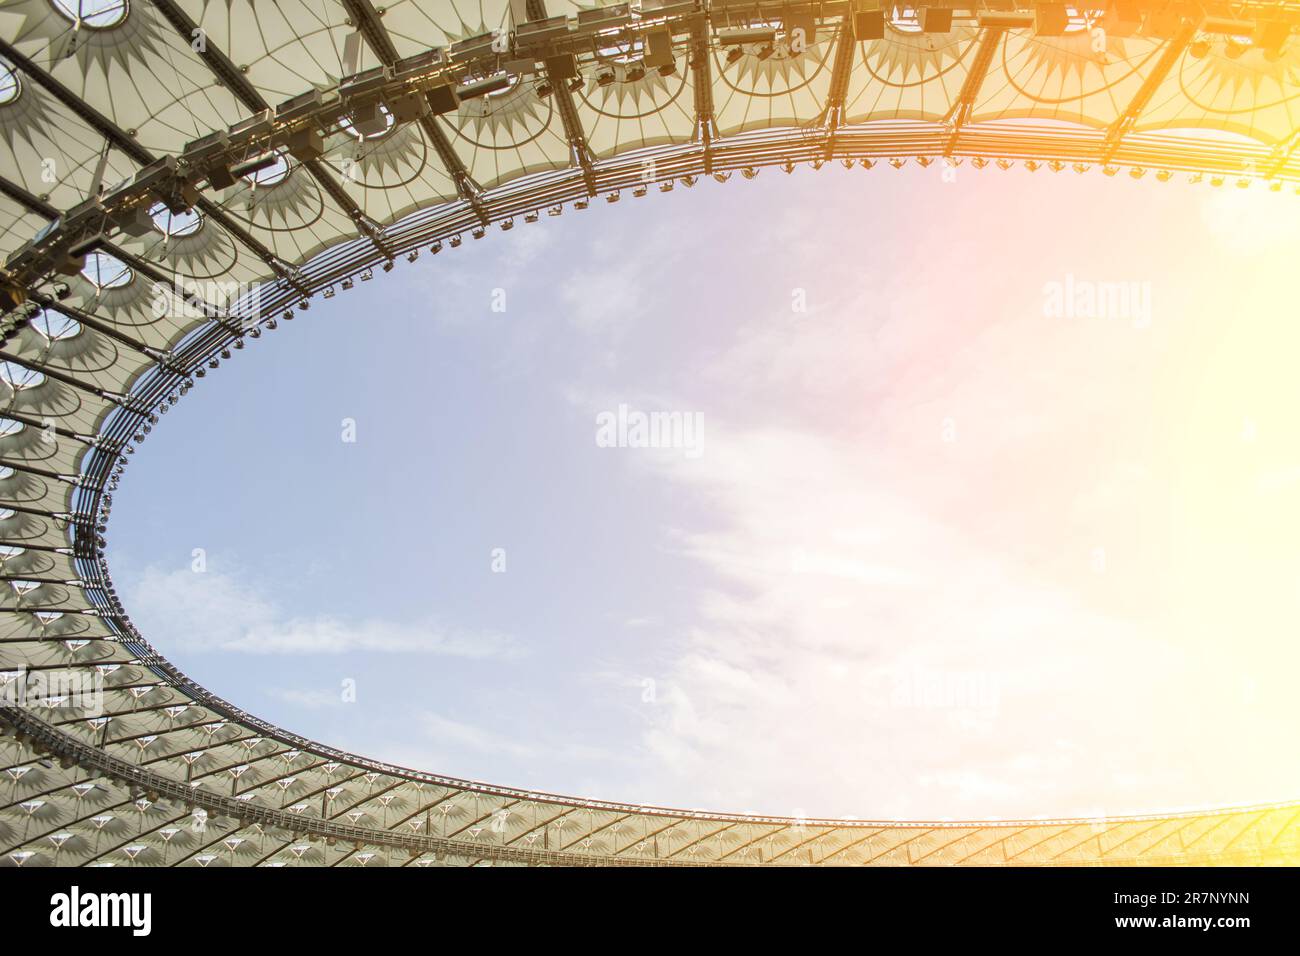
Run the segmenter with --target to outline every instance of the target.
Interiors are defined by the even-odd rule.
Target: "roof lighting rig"
[[[625,81],[643,77],[650,68],[670,76],[702,27],[711,28],[710,45],[730,64],[748,52],[771,56],[774,43],[802,28],[809,43],[820,29],[848,28],[858,43],[884,38],[893,6],[881,0],[827,0],[823,2],[785,2],[781,0],[642,0],[583,11],[572,17],[516,15],[515,30],[486,33],[347,76],[334,89],[309,91],[188,143],[179,155],[161,157],[129,178],[72,207],[11,254],[0,272],[0,311],[10,313],[27,299],[26,290],[58,275],[76,275],[87,256],[118,232],[141,237],[152,227],[149,211],[160,202],[175,215],[191,211],[204,189],[225,190],[288,157],[304,164],[324,156],[326,136],[347,126],[361,136],[381,134],[391,120],[396,125],[452,113],[464,102],[505,90],[526,76],[536,76],[535,93],[581,90],[587,66],[598,86],[616,82],[601,53],[620,43],[642,55],[625,70]],[[1195,3],[1178,0],[1111,0],[1081,7],[1030,0],[934,0],[916,7],[916,22],[922,33],[948,33],[958,24],[1006,30],[1030,30],[1040,36],[1064,36],[1080,17],[1118,36],[1136,34],[1169,39],[1195,25],[1197,38],[1190,53],[1204,56],[1206,43],[1219,38],[1240,49],[1253,44],[1275,59],[1300,25],[1300,9],[1260,1]],[[574,164],[591,164],[580,140],[574,151]],[[14,317],[0,331],[9,334]]]

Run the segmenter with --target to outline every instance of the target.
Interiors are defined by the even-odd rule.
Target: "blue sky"
[[[1093,813],[1294,797],[1300,782],[1257,731],[1295,718],[1281,669],[1296,577],[1283,534],[1293,529],[1300,440],[1288,422],[1295,386],[1262,358],[1280,321],[1296,234],[1293,197],[1065,174],[890,168],[780,172],[564,212],[360,282],[237,353],[171,411],[136,455],[109,528],[110,565],[132,619],[184,671],[236,704],[323,742],[427,770],[524,787],[654,804],[795,814],[919,817]],[[595,416],[619,406],[699,415],[703,451],[598,447]],[[1044,289],[1069,276],[1085,283],[1145,282],[1150,315],[1051,317]],[[1233,481],[1275,482],[1274,498],[1244,504],[1256,536],[1245,540],[1205,516],[1226,486],[1187,483],[1191,463],[1244,461]],[[1244,372],[1205,389],[1230,345]],[[1204,580],[1221,581],[1225,593],[1199,605]],[[1242,459],[1240,425],[1263,433]],[[1217,553],[1233,570],[1188,558]]]

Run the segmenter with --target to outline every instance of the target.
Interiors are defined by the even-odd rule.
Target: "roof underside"
[[[615,5],[499,0],[370,3],[327,0],[130,2],[77,25],[47,0],[0,2],[0,287],[7,297],[0,421],[0,682],[6,682],[0,714],[0,863],[226,865],[516,863],[954,864],[1229,863],[1294,861],[1300,849],[1300,804],[1130,819],[947,823],[798,820],[651,809],[490,787],[380,764],[305,740],[239,711],[181,675],[136,632],[116,598],[101,554],[112,495],[131,451],[165,410],[235,349],[271,330],[317,291],[396,257],[597,197],[639,196],[699,177],[803,163],[991,162],[1202,176],[1276,188],[1300,179],[1293,153],[1300,124],[1300,3],[1123,4],[1053,30],[1052,13],[1027,2],[955,3],[951,29],[926,34],[907,16],[887,22],[879,39],[847,2]],[[216,160],[200,160],[199,140],[236,122]],[[288,151],[273,165],[247,176],[230,167]],[[322,95],[298,113],[276,107],[313,89]],[[484,78],[501,88],[477,96]]]

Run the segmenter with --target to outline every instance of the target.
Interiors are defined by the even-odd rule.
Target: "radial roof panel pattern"
[[[419,251],[437,251],[606,194],[640,197],[706,176],[838,161],[865,167],[940,162],[1180,175],[1290,192],[1300,173],[1296,157],[1300,3],[1126,2],[1079,9],[1017,0],[882,9],[876,1],[807,3],[644,0],[630,5],[532,0],[401,0],[381,8],[365,0],[167,0],[80,4],[19,0],[0,3],[0,301],[3,318],[0,438],[0,864],[233,865],[540,863],[693,864],[1032,864],[1285,862],[1300,854],[1300,804],[1120,819],[918,823],[786,819],[648,808],[513,790],[383,764],[302,738],[233,707],[181,673],[131,624],[102,559],[113,496],[134,451],[175,403],[244,348],[300,313],[320,290]]]

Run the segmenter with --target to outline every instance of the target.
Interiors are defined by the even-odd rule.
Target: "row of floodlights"
[[[160,402],[155,413],[150,413],[119,456],[107,486],[108,495],[96,529],[101,536],[105,531],[112,491],[116,490],[128,459],[158,421],[157,413],[166,414],[210,369],[217,370],[221,361],[231,358],[232,350],[243,350],[246,338],[257,340],[266,331],[274,331],[279,324],[273,316],[236,337],[208,359],[204,368],[202,363]],[[973,167],[981,170],[991,164],[1004,171],[1012,168],[1016,161],[1005,158],[990,159],[975,157],[970,160]],[[1030,173],[1044,167],[1054,172],[1062,172],[1068,165],[1058,160],[1043,162],[1030,159],[1021,163]],[[859,164],[865,169],[875,168],[876,160],[845,158],[839,161],[847,169]],[[1224,174],[1211,174],[1207,181],[1213,186],[1223,186],[1230,177]],[[1158,181],[1167,182],[1173,178],[1172,170],[1160,169],[1153,174]],[[1104,163],[1100,168],[1104,175],[1116,176],[1122,168]],[[1143,167],[1131,167],[1128,174],[1135,179],[1143,178],[1149,170]],[[752,166],[739,169],[745,179],[754,179],[760,171]],[[648,195],[649,186],[642,183],[631,190],[635,198]],[[717,182],[726,182],[734,171],[720,171],[710,174]],[[1092,166],[1076,161],[1067,167],[1078,173],[1087,172]],[[700,177],[688,175],[679,179],[685,188],[693,187]],[[453,249],[463,244],[463,236],[456,234],[445,240]],[[961,157],[945,157],[940,161],[951,168],[962,164]],[[1248,188],[1253,182],[1252,177],[1240,176],[1234,182],[1240,188]],[[674,188],[672,179],[656,183],[660,192],[670,192]],[[524,214],[525,223],[537,223],[541,212],[535,210]],[[908,161],[902,157],[892,157],[887,163],[894,168],[902,168]],[[546,209],[547,216],[560,216],[564,204],[556,204]],[[476,226],[471,231],[472,238],[481,239],[486,235],[486,226]],[[914,159],[923,168],[935,163],[934,157],[919,156]],[[1206,175],[1197,171],[1188,177],[1191,184],[1206,181]],[[430,254],[436,254],[444,248],[443,240],[436,240],[429,247]],[[607,203],[619,202],[621,192],[616,190],[605,195]],[[574,200],[574,209],[588,209],[590,198]],[[354,277],[346,277],[339,284],[344,291],[354,287]],[[508,218],[498,224],[506,232],[514,228],[514,218]],[[362,282],[373,278],[373,269],[367,268],[357,276]],[[419,249],[406,253],[407,262],[414,263],[419,258]],[[310,300],[304,297],[296,306],[304,312],[310,308]],[[797,165],[788,161],[779,168],[791,174]],[[815,159],[808,164],[815,169],[823,168],[827,161]],[[1274,180],[1269,182],[1270,191],[1281,191],[1282,182]],[[395,261],[387,260],[380,266],[384,272],[392,271]],[[324,289],[323,298],[330,299],[336,294],[332,285]],[[283,311],[283,319],[288,322],[294,318],[294,308]],[[68,292],[65,285],[55,296],[65,298]]]
[[[312,90],[254,114],[225,129],[214,131],[187,143],[179,156],[167,156],[141,169],[134,176],[77,205],[9,257],[6,266],[16,273],[35,260],[62,275],[74,275],[83,268],[85,256],[99,248],[114,227],[138,239],[154,228],[150,211],[156,204],[140,205],[138,197],[146,194],[176,215],[190,211],[200,200],[198,184],[204,180],[211,189],[228,189],[243,181],[255,182],[258,173],[283,161],[282,152],[303,164],[321,159],[325,151],[323,129],[339,123],[363,138],[378,135],[395,125],[454,111],[462,102],[508,90],[521,74],[536,70],[536,61],[511,61],[495,73],[453,83],[439,76],[451,60],[469,61],[495,47],[496,35],[488,34],[453,44],[449,50],[439,48],[345,77],[336,90]],[[645,34],[643,60],[624,66],[623,81],[634,82],[644,78],[649,67],[666,76],[676,71],[671,32],[665,27]],[[546,57],[544,77],[533,90],[544,97],[553,93],[552,82],[562,82],[574,93],[584,85],[574,54]],[[84,234],[67,248],[66,255],[48,257],[42,244],[60,230]],[[579,14],[579,25],[609,24],[615,7],[597,15]],[[607,87],[618,79],[607,66],[595,75],[596,84]],[[661,5],[655,16],[681,12],[693,4]],[[397,81],[405,84],[399,91],[391,89]]]
[[[1030,11],[980,11],[975,19],[980,28],[1032,29],[1036,36],[1058,37],[1092,26],[1101,26],[1108,36],[1123,37],[1139,34],[1156,39],[1172,39],[1183,26],[1189,11],[1178,4],[1170,4],[1160,10],[1145,10],[1140,0],[1112,0],[1097,20],[1081,20],[1078,7],[1063,3],[1039,3]],[[1247,39],[1271,58],[1279,57],[1291,31],[1291,23],[1279,18],[1239,19],[1213,16],[1204,18],[1196,25],[1201,33],[1224,35],[1236,38],[1235,49],[1230,46],[1229,55],[1239,55],[1250,45],[1241,41]],[[953,11],[950,7],[920,6],[915,8],[915,21],[908,19],[907,26],[926,34],[947,34],[953,30]],[[855,11],[852,21],[854,38],[859,41],[884,39],[886,24],[886,10]],[[743,28],[726,32],[731,43],[773,43],[776,31],[766,28]],[[808,43],[812,38],[811,25],[806,24]],[[1208,46],[1198,48],[1204,56]]]
[[[137,238],[152,230],[151,205],[116,201],[149,193],[176,215],[191,210],[200,197],[194,176],[204,177],[212,188],[226,189],[282,161],[278,148],[300,162],[312,162],[325,154],[321,126],[345,122],[362,137],[382,134],[389,126],[452,111],[463,101],[507,90],[521,73],[534,71],[538,61],[509,60],[502,71],[453,85],[437,75],[452,61],[468,63],[496,48],[497,34],[486,34],[345,77],[335,91],[312,90],[186,144],[180,159],[168,156],[142,169],[134,177],[74,207],[51,226],[87,233],[48,265],[58,274],[75,275],[83,266],[85,256],[101,246],[112,225]],[[1276,19],[1242,20],[1214,17],[1203,19],[1188,52],[1197,57],[1208,55],[1211,35],[1227,36],[1226,55],[1237,58],[1253,44],[1275,59],[1290,35],[1291,25]],[[633,22],[631,7],[622,4],[580,13],[575,20],[559,16],[523,24],[515,32],[516,42],[546,41],[575,31],[597,33],[625,27]],[[1113,0],[1100,22],[1110,36],[1144,35],[1163,38],[1174,36],[1185,20],[1176,7],[1148,13],[1137,0]],[[1033,28],[1038,36],[1056,36],[1068,33],[1076,14],[1067,4],[1044,3],[1027,12],[979,12],[981,27]],[[642,60],[624,65],[622,80],[636,83],[652,68],[665,76],[676,72],[672,30],[664,24],[642,34]],[[718,43],[728,49],[727,62],[736,62],[748,45],[759,45],[758,57],[771,56],[778,31],[769,25],[719,28],[715,32]],[[545,72],[533,91],[547,97],[561,81],[573,92],[584,84],[574,55],[545,57]],[[855,40],[883,39],[885,32],[885,10],[854,11],[852,22]],[[952,8],[917,7],[916,24],[922,33],[948,33],[952,28]],[[56,231],[50,227],[10,256],[6,266],[17,273],[31,259],[46,261],[40,245]],[[812,13],[786,13],[780,19],[787,37],[801,30],[810,43],[818,25]],[[641,4],[640,17],[669,17],[694,11],[692,1]],[[603,65],[594,78],[598,86],[608,86],[619,79],[611,68]],[[232,159],[240,144],[263,146],[255,155]],[[407,82],[399,93],[389,89],[396,80]]]
[[[1043,162],[1029,158],[1023,161],[1023,167],[1032,172],[1045,167],[1055,173],[1067,168],[1067,164],[1058,160]],[[1003,170],[1011,168],[1016,161],[1003,158],[992,160],[982,157],[971,158],[973,168],[981,169],[992,164]],[[1233,177],[1228,175],[1193,173],[1188,180],[1194,184],[1204,181],[1219,187]],[[69,298],[72,292],[68,283],[59,281],[52,286],[53,297],[60,302]],[[865,170],[876,166],[876,160],[847,158],[840,161],[847,169],[859,163]],[[1239,176],[1233,180],[1239,188],[1248,188],[1256,177]],[[1167,182],[1174,176],[1170,170],[1155,170],[1154,176],[1158,181]],[[1128,174],[1135,179],[1141,179],[1149,171],[1144,167],[1131,167]],[[1101,171],[1108,176],[1115,176],[1122,168],[1111,164],[1102,164]],[[745,179],[755,179],[759,171],[752,166],[739,169]],[[659,192],[670,192],[674,187],[673,179],[656,183]],[[908,162],[907,158],[894,157],[886,160],[891,167],[901,168]],[[647,195],[650,186],[640,185],[630,191],[638,199]],[[933,157],[919,156],[914,159],[920,167],[927,167],[935,161]],[[732,174],[730,170],[711,174],[717,182],[726,182]],[[1091,168],[1090,164],[1076,162],[1068,166],[1081,174]],[[463,243],[460,234],[449,237],[446,243],[455,249]],[[679,180],[688,188],[694,186],[698,177],[689,174]],[[487,233],[484,226],[471,229],[472,238],[480,239]],[[582,210],[589,207],[589,199],[577,199],[573,204],[575,209]],[[1280,192],[1283,186],[1281,180],[1269,180],[1269,190]],[[559,216],[564,209],[561,204],[547,209],[548,216]],[[524,221],[528,223],[536,222],[541,214],[535,211],[525,214]],[[951,167],[961,165],[962,158],[945,158],[941,161]],[[445,246],[440,239],[431,245],[429,251],[435,255]],[[791,174],[797,166],[793,161],[788,161],[779,168]],[[619,201],[620,192],[606,193],[606,201],[611,203]],[[504,232],[514,227],[514,218],[499,223]],[[826,160],[813,160],[808,163],[813,169],[821,169]],[[414,250],[406,255],[408,262],[415,262],[419,250]],[[359,275],[362,281],[370,279],[374,273],[369,269]],[[388,260],[381,265],[386,272],[393,268],[393,260]],[[350,289],[354,281],[350,278],[342,281],[342,288]],[[324,298],[333,298],[333,286],[325,289]],[[305,298],[299,305],[303,310],[310,306]],[[39,311],[33,303],[32,311]],[[285,317],[293,317],[290,311]]]
[[[191,167],[205,171],[213,188],[230,188],[240,179],[276,162],[276,156],[258,156],[232,165],[228,162],[233,142],[260,142],[280,131],[282,142],[269,141],[302,163],[321,158],[324,148],[320,127],[346,121],[355,133],[364,137],[382,134],[388,126],[452,112],[463,102],[508,90],[523,75],[540,72],[543,77],[533,89],[542,96],[551,95],[553,83],[562,82],[575,93],[583,84],[575,54],[559,53],[539,57],[507,56],[519,46],[552,41],[561,36],[595,35],[635,24],[629,4],[621,4],[579,13],[575,18],[553,17],[520,24],[504,51],[500,33],[486,33],[344,77],[335,91],[312,90],[250,117],[224,131],[216,131],[187,144],[182,157]],[[640,34],[642,59],[625,65],[622,79],[630,83],[643,79],[651,68],[666,76],[676,72],[672,29],[656,24]],[[696,11],[693,2],[642,3],[641,17],[666,18]],[[453,82],[444,75],[449,67],[475,69],[479,61],[490,61],[495,71]],[[599,86],[611,85],[618,77],[606,66],[594,76]]]
[[[1068,164],[1058,160],[1042,161],[1027,159],[1019,162],[1027,171],[1034,172],[1044,167],[1058,173],[1068,168],[1081,175],[1094,167],[1090,164],[1079,162]],[[1189,183],[1207,182],[1214,186],[1221,186],[1232,179],[1239,188],[1247,188],[1256,181],[1256,177],[1195,173],[1188,176]],[[1006,158],[989,159],[975,156],[970,161],[973,168],[982,169],[992,165],[1001,170],[1012,169],[1018,161]],[[743,167],[737,170],[718,171],[708,174],[715,182],[724,183],[737,171],[747,180],[755,179],[761,170],[754,167]],[[438,254],[446,247],[457,248],[463,245],[464,236],[458,233],[447,238],[433,241],[428,248],[430,254]],[[356,280],[369,281],[374,277],[374,268],[368,267],[360,272],[339,281],[340,290],[346,291],[354,288]],[[871,159],[844,158],[838,161],[844,168],[850,169],[860,165],[865,170],[873,169],[879,161]],[[949,169],[963,165],[963,157],[945,157],[937,160]],[[1175,175],[1170,169],[1154,170],[1154,179],[1167,183]],[[659,193],[673,192],[675,182],[670,179],[654,183]],[[1103,163],[1099,168],[1105,176],[1114,177],[1123,167]],[[894,169],[902,169],[908,162],[908,157],[892,157],[885,162]],[[1131,178],[1140,179],[1152,171],[1144,167],[1130,167],[1128,171]],[[927,168],[937,161],[933,156],[912,157],[919,167]],[[574,210],[587,210],[592,201],[589,196],[572,201]],[[684,175],[678,180],[685,187],[692,188],[701,178],[696,175]],[[633,187],[630,191],[635,198],[645,197],[651,188],[644,184]],[[549,217],[561,216],[565,208],[561,202],[544,210]],[[473,239],[483,239],[488,228],[480,224],[469,231]],[[606,203],[612,204],[621,201],[621,190],[614,190],[604,195]],[[536,223],[540,220],[541,210],[524,213],[524,223]],[[511,217],[497,223],[503,232],[515,227],[515,219]],[[794,161],[787,161],[778,168],[790,175],[798,167]],[[1284,185],[1280,179],[1267,180],[1270,191],[1279,192]],[[420,249],[413,249],[403,256],[411,264],[420,257]],[[816,171],[827,165],[828,160],[816,159],[807,164]],[[337,295],[334,286],[330,285],[323,291],[323,298],[330,299]],[[384,273],[393,270],[395,259],[381,263]],[[305,299],[299,308],[308,308]],[[1300,195],[1300,185],[1295,190]]]

